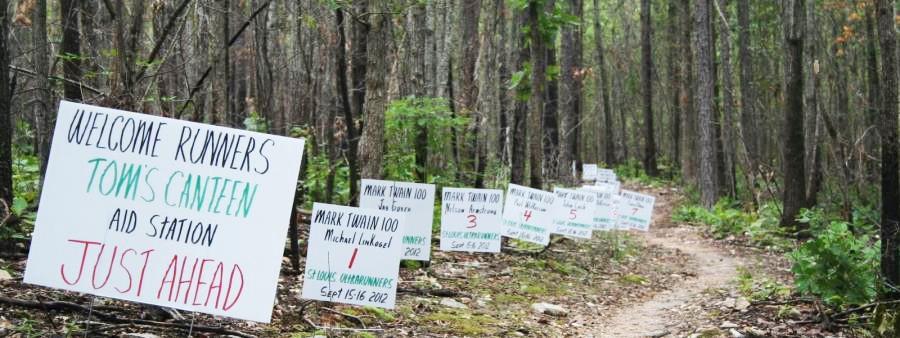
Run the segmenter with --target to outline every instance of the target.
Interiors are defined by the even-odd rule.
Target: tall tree
[[[347,145],[347,159],[349,170],[349,193],[351,204],[357,194],[359,176],[357,157],[358,143],[356,125],[353,117],[352,106],[349,95],[350,95],[347,83],[347,71],[346,42],[344,24],[344,13],[341,7],[335,9],[336,27],[335,27],[338,34],[338,42],[335,60],[336,66],[336,87],[343,111],[343,117],[345,125],[347,129],[345,137]]]
[[[715,126],[712,123],[714,90],[713,61],[710,28],[710,0],[696,0],[693,15],[693,44],[696,50],[695,61],[695,68],[697,75],[695,98],[698,110],[697,115],[699,138],[699,166],[698,179],[702,204],[707,207],[711,207],[716,203],[718,196],[716,165],[716,150],[714,130]]]
[[[32,37],[34,71],[36,76],[33,107],[36,119],[36,133],[42,176],[46,171],[50,150],[55,115],[52,110],[52,97],[51,85],[49,81],[50,73],[50,47],[47,32],[47,0],[36,0],[32,15],[31,39]]]
[[[789,226],[798,225],[796,217],[801,208],[806,207],[805,150],[804,140],[803,81],[803,51],[805,24],[805,0],[785,0],[782,5],[782,11],[783,31],[785,43],[785,60],[784,69],[785,91],[783,138],[784,142],[783,159],[784,178],[782,225]]]
[[[641,76],[642,99],[644,119],[644,154],[643,163],[645,172],[651,176],[657,176],[656,145],[654,134],[654,124],[652,94],[652,70],[653,66],[651,42],[652,31],[651,22],[651,7],[650,0],[641,0],[641,53],[642,57]]]
[[[11,87],[9,79],[9,68],[11,59],[9,53],[8,38],[10,18],[7,4],[0,6],[0,71],[0,105],[0,198],[8,205],[12,205],[13,196],[12,173],[12,135],[13,131],[12,124],[12,111],[11,100],[12,96]]]
[[[78,22],[78,7],[77,0],[60,0],[61,17],[63,32],[61,47],[61,54],[63,54],[63,70],[64,76],[68,81],[64,81],[64,95],[66,99],[78,101],[82,100],[81,89],[79,85],[81,78],[81,67],[80,38]]]
[[[543,185],[542,129],[542,120],[544,108],[547,62],[546,43],[543,32],[541,22],[543,7],[542,1],[530,0],[528,6],[528,22],[530,42],[531,68],[531,90],[529,102],[530,110],[527,129],[531,131],[528,144],[529,144],[530,180],[529,185],[534,188],[541,189]]]
[[[900,294],[896,288],[900,283],[900,235],[900,176],[900,164],[898,164],[899,147],[898,140],[898,85],[897,50],[895,4],[895,0],[876,0],[878,32],[882,56],[882,69],[881,73],[883,77],[880,97],[881,123],[881,137],[882,141],[881,152],[882,167],[881,172],[881,241],[881,272],[889,286],[885,298],[892,299],[900,299]]]
[[[583,12],[583,5],[581,0],[567,0],[567,13],[577,20],[575,24],[565,26],[562,31],[562,41],[561,80],[562,88],[560,98],[560,146],[560,164],[558,168],[558,173],[561,183],[568,185],[575,185],[575,178],[571,169],[572,163],[577,169],[579,122],[579,118],[581,107],[581,79],[582,37],[581,32]]]
[[[514,68],[520,77],[515,90],[515,97],[512,117],[511,146],[511,183],[525,185],[527,149],[530,139],[527,124],[529,120],[528,98],[530,94],[530,87],[525,80],[521,78],[525,74],[525,65],[529,57],[529,46],[528,42],[529,36],[523,28],[529,23],[527,7],[515,12],[516,24],[511,26],[515,35],[516,51],[514,57]],[[541,134],[538,130],[531,132]]]
[[[741,141],[746,153],[746,170],[748,170],[750,189],[754,189],[758,152],[757,128],[758,120],[754,109],[756,97],[755,88],[753,81],[754,72],[750,44],[750,0],[737,0],[738,35],[738,51],[740,92],[741,126]]]
[[[724,181],[719,183],[722,185],[721,190],[729,196],[736,196],[735,169],[735,154],[736,144],[733,132],[735,127],[733,122],[734,114],[734,92],[732,62],[732,36],[730,27],[725,13],[728,8],[729,0],[717,0],[716,12],[719,16],[720,35],[722,42],[721,50],[722,82],[722,125],[721,129],[722,137],[722,153],[724,156],[724,172],[719,176],[724,176]]]
[[[867,128],[878,126],[880,117],[878,107],[880,101],[879,96],[879,91],[881,88],[878,72],[877,53],[876,45],[878,44],[878,38],[875,32],[875,11],[872,5],[866,6],[865,23],[865,55],[866,63],[867,93],[866,102],[867,104],[866,115]],[[878,133],[868,133],[864,143],[866,152],[873,153],[878,150]],[[867,165],[866,172],[867,175],[875,175],[877,168],[875,161],[866,161]]]
[[[608,166],[616,165],[615,156],[615,145],[613,131],[613,118],[610,105],[609,82],[605,60],[605,52],[603,42],[603,33],[600,12],[600,0],[594,0],[594,18],[595,46],[597,57],[597,65],[600,74],[597,86],[600,92],[600,97],[602,102],[603,128],[604,160]]]
[[[428,88],[425,80],[426,68],[426,34],[427,30],[426,23],[426,3],[418,3],[411,8],[411,21],[413,32],[411,47],[411,59],[412,75],[411,79],[412,89],[412,94],[417,97],[426,97]],[[428,138],[428,125],[424,124],[420,124],[417,128],[414,149],[415,153],[416,165],[415,171],[418,181],[423,182],[427,182]]]
[[[671,99],[670,127],[672,130],[670,142],[671,163],[676,167],[680,164],[681,158],[681,146],[680,142],[681,138],[682,95],[685,95],[682,91],[682,65],[679,60],[681,51],[680,41],[681,37],[681,9],[683,5],[678,1],[670,1],[668,5],[669,37],[668,59],[669,80],[672,92]]]
[[[463,164],[462,170],[471,170],[473,174],[477,172],[477,164],[476,160],[478,129],[481,122],[482,114],[477,111],[478,85],[475,79],[476,67],[480,46],[480,41],[478,36],[481,5],[481,0],[464,0],[460,2],[461,9],[459,17],[461,30],[462,52],[460,63],[459,107],[461,116],[471,117],[468,129],[470,142],[462,142],[466,145],[462,160]]]
[[[359,151],[359,158],[361,165],[361,177],[366,178],[380,179],[383,175],[384,135],[384,121],[387,104],[387,80],[391,63],[389,50],[387,46],[391,45],[392,31],[391,10],[388,2],[374,1],[369,4],[367,43],[366,90],[363,132],[361,136]]]

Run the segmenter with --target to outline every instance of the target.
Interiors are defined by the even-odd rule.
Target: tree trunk
[[[347,75],[346,40],[344,30],[344,17],[342,8],[335,9],[336,25],[338,36],[338,42],[335,60],[336,66],[336,84],[339,97],[341,101],[344,122],[347,129],[345,139],[348,149],[347,158],[349,169],[349,200],[352,205],[356,199],[358,187],[359,175],[357,160],[358,139],[357,136],[356,124],[354,121],[347,83]]]
[[[897,245],[900,240],[900,183],[898,159],[898,94],[897,43],[895,25],[895,0],[876,0],[877,8],[878,33],[882,56],[882,72],[883,78],[880,97],[881,101],[881,136],[882,144],[881,157],[882,163],[881,176],[882,202],[881,213],[881,273],[888,285],[895,286],[900,285],[900,250]],[[900,299],[900,293],[893,289],[889,289],[883,298],[892,299]]]
[[[732,37],[730,28],[724,13],[727,9],[729,0],[717,0],[719,5],[716,12],[719,16],[722,46],[721,45],[722,85],[722,117],[723,125],[721,129],[723,138],[722,142],[725,168],[724,175],[725,180],[721,183],[727,196],[736,197],[735,158],[735,154],[736,144],[734,134],[735,127],[734,122],[734,96],[733,73],[731,60],[732,42]]]
[[[362,118],[366,94],[367,60],[367,47],[368,25],[366,22],[367,16],[361,16],[350,21],[352,26],[351,44],[351,68],[352,112],[354,117]],[[368,11],[369,4],[369,0],[356,0],[352,2],[353,4],[353,14],[360,15]],[[379,46],[380,49],[385,46]]]
[[[698,107],[697,120],[699,124],[699,166],[698,179],[702,204],[706,207],[712,207],[718,199],[718,190],[716,177],[716,151],[714,126],[711,122],[713,113],[714,79],[711,73],[713,66],[713,58],[710,37],[710,0],[696,0],[693,15],[694,19],[693,26],[693,44],[696,48],[695,63],[695,68],[697,72],[697,77],[695,93]]]
[[[656,147],[654,132],[653,101],[652,73],[653,63],[652,58],[651,39],[652,31],[650,14],[651,8],[650,0],[641,0],[641,47],[642,61],[641,72],[642,94],[644,121],[644,151],[643,164],[645,172],[650,176],[657,176]]]
[[[8,11],[8,6],[0,6],[0,71],[0,91],[0,198],[8,204],[6,205],[12,205],[13,199],[13,194],[12,175],[13,171],[12,162],[12,136],[13,132],[11,99],[12,94],[8,71],[11,59],[9,54],[10,50],[8,44],[9,27],[10,17]]]
[[[544,109],[544,89],[546,82],[547,56],[544,37],[542,33],[540,20],[543,10],[541,1],[531,0],[528,6],[528,20],[530,39],[530,51],[532,63],[531,86],[531,93],[529,103],[531,110],[528,120],[528,129],[532,132],[529,138],[530,156],[530,187],[542,190],[543,182],[543,175],[542,170],[543,166],[542,141],[542,120]]]
[[[558,110],[559,93],[558,78],[545,79],[544,101],[542,116],[542,131],[543,161],[542,172],[550,175],[555,176],[558,165],[559,135],[559,127]],[[550,46],[546,46],[546,52],[547,68],[551,67],[556,64],[556,49]]]
[[[755,112],[756,94],[753,79],[754,74],[752,57],[750,47],[750,0],[737,0],[737,6],[738,28],[739,32],[738,39],[738,54],[740,71],[739,78],[740,83],[741,135],[740,139],[746,154],[746,168],[750,193],[755,197],[755,185],[758,168],[758,137],[757,132],[758,118]]]
[[[413,6],[411,16],[413,28],[413,39],[411,45],[411,62],[413,76],[411,77],[412,93],[416,98],[423,98],[427,96],[427,84],[425,80],[426,66],[426,35],[427,31],[426,22],[426,5],[423,3],[419,3]],[[417,127],[414,149],[416,166],[415,171],[418,182],[427,183],[428,147],[428,125],[422,124]]]
[[[481,7],[481,0],[461,0],[460,4],[461,8],[459,20],[461,32],[462,51],[460,63],[459,94],[460,98],[459,112],[461,116],[470,118],[470,122],[467,130],[469,135],[464,137],[464,148],[461,161],[459,165],[462,170],[470,173],[469,177],[475,178],[478,164],[475,160],[477,149],[478,128],[482,117],[481,113],[477,111],[478,85],[475,79],[476,67],[480,46],[480,41],[478,36],[479,28],[479,19]],[[470,184],[477,179],[466,179]]]
[[[581,64],[582,50],[581,45],[582,33],[581,35],[583,5],[581,0],[567,0],[567,6],[568,14],[577,19],[577,24],[565,26],[562,31],[561,64],[561,79],[560,122],[559,141],[560,147],[558,175],[561,184],[568,186],[575,186],[575,179],[571,167],[575,162],[576,171],[580,169],[576,163],[577,151],[578,119],[581,106]]]
[[[55,114],[53,110],[51,86],[49,81],[50,71],[50,58],[51,54],[47,32],[47,5],[46,0],[37,0],[32,12],[32,21],[31,34],[33,50],[33,61],[36,75],[35,88],[35,96],[33,106],[37,124],[36,131],[41,176],[43,177],[46,171],[55,120]],[[0,85],[9,86],[4,83]]]
[[[361,177],[366,178],[379,179],[383,177],[384,134],[384,121],[387,104],[387,81],[391,60],[388,46],[392,38],[392,25],[389,4],[377,1],[370,4],[368,12],[373,14],[368,15],[367,54],[366,91],[363,133],[360,140],[359,157],[361,164]]]
[[[783,4],[782,17],[785,42],[785,88],[783,154],[784,186],[783,197],[783,211],[781,222],[782,226],[797,226],[796,216],[800,210],[806,206],[806,181],[804,141],[803,81],[803,50],[805,23],[805,0],[786,0]]]
[[[80,38],[78,22],[78,9],[77,0],[60,0],[61,17],[63,33],[61,45],[61,53],[64,55],[62,64],[64,76],[68,81],[64,81],[64,95],[66,99],[76,101],[82,101],[81,87],[77,84],[81,82],[81,65]]]
[[[600,17],[600,0],[594,0],[594,26],[597,60],[597,66],[600,72],[599,81],[597,85],[602,103],[604,151],[604,158],[607,165],[612,166],[616,164],[615,155],[615,146],[613,130],[613,117],[611,109],[609,90],[610,85],[607,72],[607,67],[605,61],[605,52],[603,44],[603,32]]]
[[[876,48],[878,38],[875,33],[875,12],[871,6],[867,6],[865,17],[865,48],[867,87],[867,96],[866,100],[867,106],[865,117],[866,124],[867,129],[873,127],[877,128],[880,119],[879,114],[878,107],[880,100],[879,91],[881,87],[878,72],[878,68]],[[879,133],[875,132],[871,132],[866,134],[864,145],[865,152],[874,155],[878,150]],[[875,178],[877,170],[877,163],[874,161],[866,161],[866,167],[865,176]]]
[[[687,181],[699,185],[698,175],[699,157],[698,127],[697,118],[698,113],[694,107],[700,103],[695,102],[697,91],[697,83],[695,83],[695,65],[694,46],[692,46],[692,36],[694,32],[691,0],[685,0],[682,27],[682,54],[685,79],[682,86],[683,98],[682,104],[684,115],[682,122],[683,137],[681,141],[684,152],[682,159],[682,172]]]
[[[522,78],[515,90],[516,92],[512,119],[511,170],[511,183],[524,185],[526,174],[527,145],[530,139],[527,126],[529,113],[528,108],[528,99],[529,87]],[[516,35],[517,44],[516,49],[518,50],[515,56],[515,69],[519,72],[524,72],[526,63],[529,57],[528,36],[522,29],[514,29],[517,27],[525,27],[528,23],[528,14],[527,10],[523,10],[515,14],[516,19],[516,23],[513,27],[513,31]],[[536,130],[532,132],[540,135],[540,131]]]
[[[681,63],[678,59],[682,48],[679,43],[682,35],[680,21],[683,14],[681,10],[683,5],[678,1],[670,1],[668,5],[669,27],[669,42],[668,61],[669,79],[672,92],[671,99],[670,127],[672,130],[670,142],[671,164],[676,168],[680,165],[681,157],[681,126],[683,85],[682,80],[682,70]]]

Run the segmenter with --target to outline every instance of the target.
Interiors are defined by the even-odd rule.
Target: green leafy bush
[[[675,210],[672,216],[673,221],[707,226],[714,237],[721,239],[732,235],[737,236],[746,236],[752,244],[765,247],[786,248],[791,245],[791,240],[787,238],[787,233],[780,225],[780,209],[777,203],[769,203],[762,205],[757,212],[747,212],[739,208],[737,203],[728,199],[721,199],[711,210],[695,204],[689,204],[683,205]]]
[[[877,242],[873,243],[867,235],[856,235],[849,230],[848,223],[839,221],[831,221],[821,232],[817,233],[814,239],[806,242],[788,255],[793,264],[792,271],[795,276],[795,283],[798,291],[819,296],[829,304],[835,306],[850,304],[862,304],[873,300],[876,295],[876,285],[880,254],[880,247]]]

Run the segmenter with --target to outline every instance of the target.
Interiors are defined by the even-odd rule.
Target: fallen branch
[[[359,317],[346,313],[336,310],[331,308],[323,307],[322,310],[348,318],[360,325],[363,329],[366,329],[366,326],[363,320]]]
[[[229,329],[219,326],[194,325],[171,322],[163,322],[140,319],[133,319],[123,318],[113,314],[91,309],[82,305],[74,303],[62,301],[40,302],[0,296],[0,303],[5,304],[34,309],[45,310],[53,310],[77,312],[87,312],[104,322],[109,322],[115,324],[127,324],[142,325],[187,330],[192,330],[200,332],[205,332],[249,338],[255,338],[256,336],[246,333]]]
[[[755,306],[760,305],[790,305],[800,303],[811,303],[815,301],[813,299],[805,298],[798,298],[794,299],[791,299],[779,301],[770,301],[766,300],[756,301],[751,302],[751,305]]]
[[[861,312],[873,307],[876,307],[881,305],[885,305],[900,304],[900,300],[894,300],[890,301],[874,302],[840,312],[831,316],[834,318],[840,318],[856,312]]]

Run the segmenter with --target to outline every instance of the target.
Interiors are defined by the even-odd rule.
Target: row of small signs
[[[62,101],[60,106],[24,279],[28,283],[119,299],[262,322],[270,321],[281,264],[281,257],[305,141],[301,140]],[[360,208],[314,203],[302,294],[304,298],[392,308],[395,302],[400,259],[429,260],[435,195],[434,185],[374,180],[361,181]],[[442,189],[440,249],[445,251],[500,252],[501,236],[547,245],[551,233],[589,239],[593,230],[632,229],[648,230],[653,207],[654,197],[620,189],[613,172],[585,165],[584,174],[596,183],[576,189],[555,188],[553,193],[511,184],[506,193],[492,189],[446,188]]]

